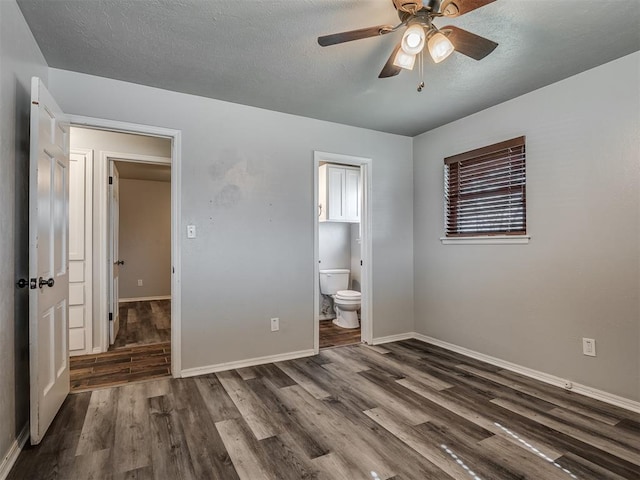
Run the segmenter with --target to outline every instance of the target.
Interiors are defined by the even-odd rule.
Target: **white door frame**
[[[180,227],[181,223],[180,212],[181,188],[181,131],[172,129],[82,116],[70,115],[71,125],[117,132],[139,134],[167,138],[171,139],[171,247],[172,270],[171,291],[171,371],[174,378],[181,378],[181,258]],[[108,343],[108,322],[108,300],[105,294],[108,275],[107,215],[103,213],[99,217],[94,214],[94,221],[98,222],[96,237],[99,243],[98,250],[100,260],[96,277],[97,281],[94,291],[101,293],[94,309],[99,318],[105,319],[105,328],[101,344]],[[107,207],[108,158],[144,161],[150,159],[166,163],[164,157],[153,157],[112,152],[103,152],[100,159],[100,165],[96,165],[94,169],[95,186],[101,186],[100,190],[94,190],[94,212],[105,212]]]
[[[314,353],[319,353],[319,310],[320,302],[319,279],[319,220],[318,216],[319,194],[319,186],[318,182],[320,162],[325,162],[355,166],[360,166],[362,186],[361,237],[361,257],[362,261],[361,282],[362,301],[361,306],[361,341],[371,345],[373,341],[372,277],[372,246],[371,183],[371,173],[372,159],[348,155],[314,151],[313,168],[313,198],[312,213],[314,220],[314,276],[313,281],[314,303]]]

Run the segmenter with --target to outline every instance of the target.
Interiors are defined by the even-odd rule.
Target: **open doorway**
[[[70,269],[75,268],[77,275],[70,279],[70,302],[69,343],[71,359],[71,391],[78,391],[171,375],[171,361],[172,227],[174,223],[172,193],[172,139],[96,129],[71,127],[71,158],[82,158],[84,179],[74,178],[73,165],[70,173],[70,252],[77,251],[79,255],[70,255]]]
[[[110,290],[113,315],[109,322],[109,351],[137,346],[170,342],[171,333],[171,164],[128,161],[124,159],[110,159],[110,244]]]
[[[348,345],[362,342],[370,343],[372,338],[371,283],[371,248],[369,195],[371,160],[365,158],[314,151],[314,193],[315,255],[314,347],[316,352],[323,348]]]

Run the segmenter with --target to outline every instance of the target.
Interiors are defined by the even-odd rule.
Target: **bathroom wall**
[[[351,286],[351,290],[361,291],[361,270],[362,268],[360,263],[361,259],[361,244],[360,223],[355,223],[350,225],[350,254]]]
[[[320,269],[331,269],[340,268],[349,269],[351,266],[351,251],[350,224],[337,222],[319,222],[319,251]]]
[[[319,222],[319,251],[320,269],[351,268],[351,231],[349,223],[333,222]],[[324,319],[335,318],[332,307],[332,303],[329,297],[325,297],[321,295],[319,306],[320,319]]]

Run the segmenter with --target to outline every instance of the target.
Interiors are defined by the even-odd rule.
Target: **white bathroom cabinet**
[[[354,167],[330,164],[324,164],[319,167],[319,220],[322,222],[326,221],[356,223],[360,223],[361,185],[359,167]]]

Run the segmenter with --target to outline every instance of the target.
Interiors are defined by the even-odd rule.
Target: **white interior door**
[[[30,363],[30,425],[31,443],[36,445],[40,442],[69,392],[68,311],[69,284],[68,279],[68,210],[69,188],[69,126],[67,118],[39,79],[34,76],[31,87],[30,189],[29,219],[30,227],[29,271],[30,275],[29,307]]]
[[[119,175],[118,170],[114,162],[110,160],[109,164],[110,174],[109,212],[110,252],[110,299],[109,330],[110,344],[114,343],[119,330],[119,267],[125,262],[119,259]]]

